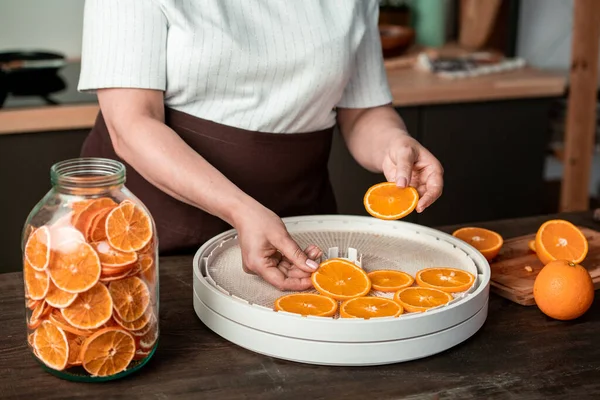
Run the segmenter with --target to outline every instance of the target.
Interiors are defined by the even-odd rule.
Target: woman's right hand
[[[315,246],[309,246],[303,251],[289,234],[284,224],[276,214],[258,203],[244,209],[236,219],[234,226],[238,232],[242,255],[243,268],[245,272],[257,275],[280,290],[289,290],[296,291],[305,290],[312,287],[311,274],[318,268],[318,264],[315,260],[321,257],[322,251]]]

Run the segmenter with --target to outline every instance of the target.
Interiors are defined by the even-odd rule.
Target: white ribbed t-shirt
[[[277,133],[296,133],[322,130],[335,125],[335,107],[364,108],[390,103],[391,96],[383,63],[378,27],[379,0],[86,0],[85,7],[81,73],[78,88],[82,91],[93,91],[100,88],[144,88],[164,91],[165,106],[205,119],[246,130]]]

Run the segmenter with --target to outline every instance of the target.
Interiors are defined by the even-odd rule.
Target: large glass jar
[[[33,209],[24,226],[22,242],[27,332],[29,347],[36,360],[49,372],[63,378],[80,381],[99,381],[120,378],[141,368],[152,356],[158,343],[159,323],[158,243],[154,221],[145,206],[124,186],[126,173],[124,165],[116,161],[97,158],[83,158],[59,162],[51,168],[51,189]]]

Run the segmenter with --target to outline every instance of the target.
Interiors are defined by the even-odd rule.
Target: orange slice
[[[366,295],[371,290],[371,283],[365,271],[354,264],[346,260],[337,258],[335,258],[324,261],[316,271],[312,273],[311,278],[313,285],[317,291],[323,295],[338,300],[345,300]]]
[[[138,337],[138,347],[143,350],[148,351],[155,345],[158,339],[159,332],[159,328],[158,323],[154,317],[150,325],[150,329],[142,336]]]
[[[69,355],[67,364],[67,368],[74,366],[82,365],[81,354],[81,348],[86,338],[83,336],[79,336],[67,333],[66,335],[67,337],[69,349]]]
[[[397,187],[396,183],[392,182],[383,182],[375,185],[368,189],[364,197],[363,201],[366,211],[374,217],[386,220],[396,220],[404,217],[412,212],[416,207],[418,203],[419,197],[417,190],[413,187],[401,188]]]
[[[54,284],[61,290],[72,293],[79,293],[87,291],[97,283],[100,277],[101,269],[100,261],[98,255],[90,245],[84,242],[69,242],[63,244],[54,252],[53,261],[48,268],[50,275]]]
[[[129,277],[121,280],[114,281],[109,284],[109,291],[114,303],[114,308],[119,318],[125,322],[132,322],[143,316],[147,309],[150,302],[150,294],[147,286],[139,277]]]
[[[48,292],[44,300],[51,306],[55,308],[63,308],[67,307],[72,304],[77,297],[77,293],[72,293],[66,292],[58,288],[50,280],[50,284]]]
[[[134,337],[127,332],[119,328],[112,327],[101,329],[86,339],[82,346],[81,351],[82,364],[85,370],[93,376],[109,376],[117,374],[125,370],[134,357],[136,349]]]
[[[62,316],[61,312],[58,310],[53,310],[49,316],[49,320],[55,325],[60,328],[64,331],[78,336],[90,336],[93,332],[89,330],[78,329],[70,325]]]
[[[85,200],[73,201],[70,205],[70,206],[73,211],[73,213],[78,213],[80,212],[88,205],[94,200],[92,199],[87,199]]]
[[[43,300],[36,300],[28,299],[26,303],[26,307],[30,309],[30,310],[34,310]]]
[[[394,296],[394,300],[403,306],[406,311],[413,312],[422,312],[432,308],[440,306],[447,303],[453,299],[452,295],[446,292],[437,289],[417,287],[408,287],[397,292]]]
[[[113,209],[114,208],[108,208],[99,212],[93,220],[91,224],[89,235],[89,240],[93,242],[103,241],[106,240],[106,221],[108,216]]]
[[[49,321],[45,321],[34,331],[33,343],[37,357],[49,367],[56,370],[63,370],[66,366],[69,355],[69,348],[67,338],[63,331]]]
[[[50,230],[45,226],[37,228],[29,237],[24,248],[25,257],[33,269],[40,271],[45,270],[48,266],[50,259]]]
[[[90,224],[94,216],[100,211],[106,208],[113,208],[118,205],[112,199],[105,197],[91,200],[80,212],[78,212],[74,217],[72,222],[74,227],[85,235],[89,228],[89,224]]]
[[[73,303],[68,307],[61,309],[61,313],[64,319],[71,325],[76,328],[86,330],[98,328],[107,322],[112,316],[113,301],[107,288],[103,284],[99,283],[87,291],[79,294]]]
[[[155,276],[154,261],[152,256],[147,255],[143,255],[139,257],[140,277],[150,284],[155,284]]]
[[[295,293],[280,297],[275,301],[274,308],[277,311],[284,311],[297,314],[304,316],[317,316],[328,317],[332,316],[336,313],[338,306],[337,302],[331,298],[317,294],[305,293]]]
[[[535,244],[536,253],[541,262],[545,265],[554,260],[565,260],[579,265],[586,258],[588,251],[588,242],[585,236],[576,226],[569,222],[564,220],[551,220],[544,223],[539,229],[536,235]]]
[[[153,317],[152,311],[150,307],[146,311],[143,316],[131,322],[122,321],[119,317],[115,315],[114,319],[118,325],[129,331],[140,331],[147,327]]]
[[[146,358],[150,355],[151,351],[152,350],[145,351],[141,349],[137,349],[134,358],[134,360],[141,360]]]
[[[534,240],[530,240],[528,243],[528,247],[532,252],[536,252],[535,243],[535,238]]]
[[[455,231],[452,235],[468,243],[476,249],[489,261],[490,261],[497,256],[503,244],[503,240],[502,236],[495,232],[487,229],[475,227],[465,227]]]
[[[130,201],[125,200],[116,208],[111,211],[106,220],[106,233],[107,239],[111,246],[116,249],[125,252],[130,252],[137,251],[145,247],[152,238],[153,232],[151,220],[147,214],[139,207],[134,204]]]
[[[404,272],[395,270],[378,270],[367,273],[373,289],[384,292],[395,292],[405,287],[411,286],[414,282],[414,278],[410,275]]]
[[[32,330],[36,329],[43,321],[47,319],[48,314],[51,312],[52,308],[44,301],[40,301],[34,309],[28,323],[28,329]]]
[[[340,307],[340,316],[343,318],[360,318],[367,319],[385,317],[396,317],[403,313],[403,308],[401,305],[390,299],[378,297],[360,297],[348,300],[342,303]]]
[[[423,269],[417,272],[416,277],[417,284],[422,287],[438,289],[442,291],[450,293],[466,291],[471,287],[475,280],[475,276],[467,271],[459,269],[434,267]]]
[[[138,258],[137,254],[134,252],[122,252],[111,247],[107,241],[103,241],[101,242],[95,243],[92,245],[98,254],[102,267],[110,267],[115,268],[130,265],[136,262]]]
[[[41,271],[35,270],[27,260],[25,257],[24,262],[24,277],[26,292],[30,299],[35,300],[39,300],[43,299],[46,295],[49,289],[50,280],[48,275],[46,271]]]

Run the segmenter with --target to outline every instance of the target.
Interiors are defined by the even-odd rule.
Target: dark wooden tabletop
[[[170,399],[385,399],[489,399],[596,399],[600,398],[600,300],[597,296],[591,309],[580,319],[568,323],[549,319],[536,308],[517,305],[492,294],[487,320],[479,332],[465,342],[440,354],[424,359],[394,365],[370,367],[322,367],[283,361],[252,353],[226,341],[204,326],[193,311],[191,257],[161,258],[160,318],[161,334],[159,347],[153,359],[139,372],[122,380],[106,383],[75,383],[61,380],[44,372],[32,358],[26,345],[22,275],[17,273],[0,274],[0,399],[7,399]],[[540,217],[478,224],[498,231],[507,238],[534,232],[547,217]],[[565,217],[573,222],[600,229],[592,220],[591,214],[573,214]],[[440,228],[450,232],[453,227]]]

